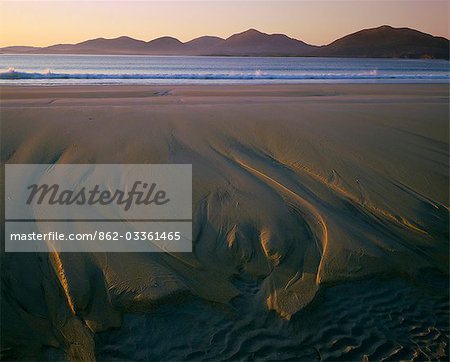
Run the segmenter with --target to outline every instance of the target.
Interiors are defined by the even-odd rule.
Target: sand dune
[[[178,316],[203,307],[211,318],[213,338],[227,344],[212,353],[201,330],[164,346],[180,345],[169,354],[175,359],[207,359],[223,355],[223,360],[270,356],[269,345],[287,358],[324,359],[400,358],[444,359],[449,354],[443,315],[432,315],[431,303],[438,303],[440,313],[448,306],[448,290],[426,292],[417,303],[410,303],[411,284],[420,284],[430,272],[435,280],[448,280],[448,87],[444,85],[282,85],[278,86],[42,87],[3,87],[2,92],[2,163],[193,163],[194,252],[173,254],[4,254],[2,258],[2,302],[3,354],[19,358],[65,354],[69,359],[111,358],[111,347],[123,358],[147,358],[126,344],[144,338],[140,325],[155,312]],[[406,328],[402,322],[394,322],[391,341],[380,324],[392,308],[399,317],[418,314],[417,325]],[[128,313],[122,329],[112,334],[94,334],[121,325],[121,314]],[[365,282],[358,293],[358,280],[384,275],[386,281]],[[301,322],[311,314],[312,326],[309,336]],[[239,322],[230,322],[228,313],[218,312],[231,308]],[[421,340],[419,344],[401,338],[414,335]],[[384,316],[369,328],[367,320]],[[355,302],[343,301],[343,295],[353,295]],[[273,331],[288,336],[283,343]],[[329,309],[319,302],[325,296]],[[135,313],[148,313],[138,318]]]

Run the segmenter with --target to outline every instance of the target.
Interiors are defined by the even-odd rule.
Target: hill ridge
[[[406,27],[396,28],[386,24],[373,28],[363,29],[344,36],[326,45],[320,46],[312,45],[280,33],[271,34],[265,33],[253,28],[232,35],[224,39],[220,37],[207,35],[198,37],[185,42],[171,36],[163,36],[147,41],[137,39],[124,35],[109,39],[101,37],[90,39],[74,44],[56,44],[45,47],[11,46],[0,48],[0,53],[27,54],[92,54],[153,55],[246,56],[293,56],[391,58],[424,58],[449,59],[449,39],[432,35]]]

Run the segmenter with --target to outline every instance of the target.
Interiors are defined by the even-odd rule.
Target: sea
[[[450,83],[449,62],[445,60],[411,59],[334,58],[298,57],[212,57],[190,56],[90,55],[34,55],[0,54],[0,85],[41,85],[128,84],[231,84],[328,83]]]

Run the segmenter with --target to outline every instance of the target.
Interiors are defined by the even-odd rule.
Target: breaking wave
[[[345,73],[305,73],[285,74],[265,73],[258,71],[251,73],[179,73],[131,74],[127,73],[119,74],[83,73],[54,73],[49,70],[42,72],[22,72],[11,68],[6,71],[0,73],[0,80],[39,80],[78,79],[83,80],[87,79],[132,80],[144,79],[151,80],[168,80],[172,79],[177,80],[322,80],[365,80],[377,80],[388,79],[411,80],[419,79],[428,80],[450,80],[450,75],[417,73],[411,74],[385,74],[375,71],[356,73],[347,72]]]

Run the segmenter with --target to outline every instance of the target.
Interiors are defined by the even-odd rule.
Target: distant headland
[[[338,39],[327,45],[321,46],[311,45],[283,34],[267,34],[254,29],[235,34],[225,39],[213,36],[203,36],[183,43],[174,37],[162,37],[148,41],[139,40],[124,36],[112,39],[98,38],[85,41],[75,44],[58,44],[45,47],[17,46],[11,46],[0,48],[0,53],[7,54],[102,54],[131,55],[181,55],[216,56],[263,56],[326,57],[379,58],[410,58],[449,59],[449,39],[438,37],[408,28],[397,28],[384,25],[379,27],[361,30]]]

